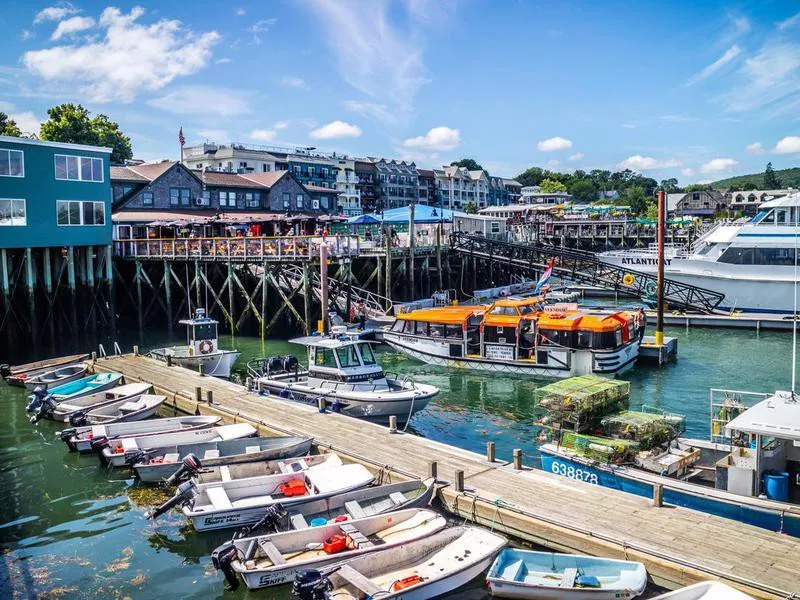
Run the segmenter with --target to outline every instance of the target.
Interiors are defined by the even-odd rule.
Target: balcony
[[[360,184],[360,179],[356,176],[351,174],[345,175],[339,173],[336,178],[336,183],[349,184]]]

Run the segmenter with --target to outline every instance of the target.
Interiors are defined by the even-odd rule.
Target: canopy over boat
[[[769,436],[800,442],[800,398],[788,391],[777,391],[774,395],[760,402],[729,422],[725,427],[728,434],[732,431]]]

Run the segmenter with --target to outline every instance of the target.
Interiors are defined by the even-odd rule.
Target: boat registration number
[[[595,473],[557,461],[553,461],[551,464],[551,470],[553,473],[577,480],[586,482],[597,485],[599,484],[598,477]]]

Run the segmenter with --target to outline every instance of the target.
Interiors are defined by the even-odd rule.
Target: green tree
[[[595,169],[590,172],[589,175],[593,182],[594,182],[598,189],[605,191],[609,190],[610,184],[611,172],[607,170]]]
[[[466,205],[464,209],[465,212],[469,214],[477,214],[478,210],[476,205],[474,202],[470,201]]]
[[[0,112],[0,135],[15,137],[22,137],[22,133],[14,120],[9,117],[6,113]]]
[[[542,192],[546,193],[563,192],[567,191],[567,186],[563,183],[559,181],[550,178],[546,178],[541,181],[540,185]]]
[[[780,181],[774,172],[773,167],[771,162],[768,162],[764,174],[764,185],[765,189],[779,189],[781,184]]]
[[[675,192],[679,190],[678,182],[677,178],[671,178],[660,181],[660,188],[664,190],[665,192],[670,193]]]
[[[540,184],[544,178],[544,173],[542,169],[538,167],[531,167],[515,178],[522,186],[535,186]]]
[[[48,110],[49,119],[41,125],[40,137],[45,140],[92,145],[106,146],[112,148],[111,163],[121,163],[132,157],[132,150],[129,137],[120,130],[118,123],[111,121],[105,114],[100,114],[92,118],[88,110],[80,104],[76,105],[69,103],[53,107]]]
[[[569,185],[569,191],[577,202],[588,203],[597,200],[598,189],[591,179],[587,178],[575,180]]]
[[[691,184],[684,187],[684,192],[705,191],[711,187],[707,184]]]
[[[647,211],[650,200],[642,187],[634,186],[635,187],[628,188],[622,198],[622,203],[629,205],[634,212],[640,214],[644,213]]]
[[[463,158],[462,160],[456,161],[450,163],[450,166],[454,166],[463,167],[470,171],[475,170],[481,170],[484,168],[479,164],[472,158]]]

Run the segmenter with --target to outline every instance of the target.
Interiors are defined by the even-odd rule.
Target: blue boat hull
[[[758,527],[790,535],[794,537],[800,537],[800,517],[780,513],[779,511],[762,509],[742,504],[735,503],[665,487],[663,491],[663,500],[665,504],[686,508],[734,520]],[[649,498],[653,497],[653,485],[621,473],[613,467],[590,466],[569,458],[551,455],[543,448],[541,454],[542,467],[545,471],[597,485]]]

